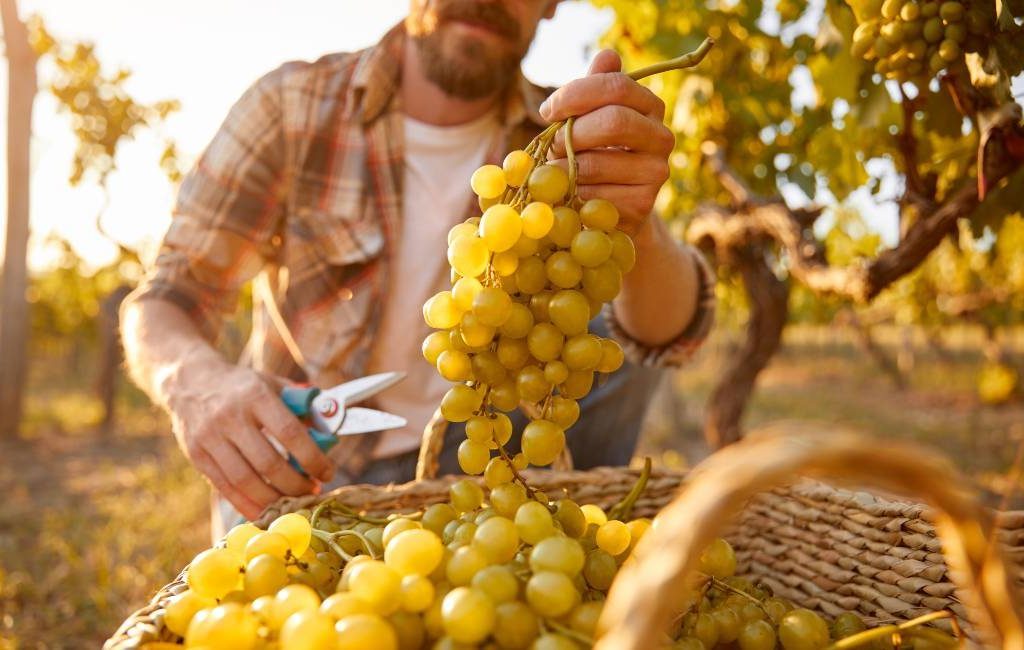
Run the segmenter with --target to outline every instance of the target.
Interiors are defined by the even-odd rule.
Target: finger
[[[206,440],[204,444],[204,450],[216,463],[228,484],[257,504],[262,508],[275,501],[283,495],[274,488],[266,483],[262,478],[245,459],[239,450],[227,438],[217,437]]]
[[[293,496],[308,494],[313,491],[313,483],[300,474],[275,450],[262,432],[253,427],[244,429],[231,436],[232,441],[242,453],[248,463],[265,479],[280,492]]]
[[[628,107],[642,114],[653,114],[664,115],[664,103],[651,91],[621,72],[607,72],[593,75],[572,81],[555,91],[544,101],[539,110],[542,117],[550,122],[565,119],[571,116],[581,116],[603,106],[616,105]]]
[[[622,64],[620,56],[616,51],[608,49],[603,49],[596,54],[588,69],[587,76],[602,73],[620,72]]]
[[[252,521],[260,515],[263,509],[260,505],[238,490],[229,483],[212,458],[204,451],[200,450],[193,455],[192,460],[196,468],[205,475],[216,490],[225,498],[248,520]]]
[[[298,461],[301,467],[312,477],[317,477],[326,482],[331,480],[334,470],[333,464],[314,442],[309,435],[305,426],[278,400],[274,399],[255,404],[252,412],[259,423],[267,432],[281,443]]]
[[[572,139],[575,152],[580,152],[589,149],[608,147],[625,147],[635,151],[649,152],[666,156],[674,149],[675,139],[671,131],[660,122],[649,118],[633,109],[622,106],[613,105],[599,108],[576,119],[572,129]],[[556,159],[565,156],[564,129],[559,129],[554,139],[550,150]]]
[[[646,185],[663,183],[669,177],[669,165],[663,156],[618,150],[607,149],[584,151],[576,155],[578,184],[599,184]],[[568,162],[566,158],[560,158],[550,162],[568,170]]]
[[[580,197],[584,201],[594,198],[606,199],[616,205],[621,216],[618,228],[630,234],[634,234],[636,230],[651,213],[660,184],[647,186],[602,184],[580,185],[577,190]]]

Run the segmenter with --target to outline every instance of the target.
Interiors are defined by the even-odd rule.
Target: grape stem
[[[313,529],[312,534],[323,542],[337,555],[347,562],[350,562],[354,557],[343,550],[334,540],[332,534],[331,534],[319,529]]]
[[[514,465],[512,459],[503,445],[498,445],[498,452],[501,457],[506,463],[512,473],[515,480],[523,486],[527,496],[531,500],[535,499],[535,492],[518,471]]]
[[[708,579],[711,586],[740,596],[748,600],[757,606],[765,615],[768,620],[772,619],[767,609],[760,600],[749,594],[728,584],[712,575],[707,575]]]
[[[646,487],[651,474],[652,466],[650,457],[645,457],[644,462],[644,466],[637,480],[627,495],[610,509],[608,513],[608,519],[616,519],[622,521],[626,521],[629,517],[638,499],[642,494]]]
[[[633,71],[627,74],[633,79],[638,80],[650,76],[672,70],[682,69],[694,67],[702,61],[715,44],[714,40],[710,38],[705,38],[703,42],[693,51],[672,59],[653,64]]]
[[[548,619],[544,619],[542,624],[561,635],[572,639],[583,644],[587,647],[591,647],[595,641],[586,635],[576,631],[552,620]]]

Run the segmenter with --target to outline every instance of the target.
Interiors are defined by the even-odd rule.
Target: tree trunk
[[[752,245],[736,252],[734,262],[740,272],[751,307],[745,340],[737,349],[708,400],[705,427],[705,437],[711,449],[718,449],[739,440],[741,433],[740,422],[758,375],[766,366],[779,347],[782,333],[788,314],[789,285],[776,277],[767,262],[763,249],[758,245]]]
[[[121,285],[102,301],[99,317],[99,335],[100,349],[97,361],[98,371],[95,388],[98,397],[103,405],[103,418],[99,427],[100,433],[109,434],[114,430],[116,389],[122,355],[119,334],[119,313],[120,305],[132,289],[126,285]]]
[[[2,293],[0,297],[0,423],[0,436],[16,436],[21,417],[28,339],[28,304],[25,298],[27,283],[26,259],[29,229],[30,147],[33,102],[37,91],[36,72],[36,57],[29,43],[26,25],[18,18],[16,0],[0,0],[0,15],[8,65],[7,137],[7,218]]]
[[[843,318],[854,332],[858,345],[865,354],[871,358],[882,372],[891,379],[895,387],[901,391],[906,388],[906,378],[899,364],[891,358],[882,347],[874,339],[872,335],[871,326],[861,322],[854,310],[849,309],[844,312]]]

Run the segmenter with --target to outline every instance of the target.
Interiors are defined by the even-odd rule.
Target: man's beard
[[[409,30],[411,40],[415,45],[425,76],[447,94],[463,100],[474,100],[484,98],[504,89],[515,79],[524,53],[513,51],[495,52],[485,43],[473,38],[447,40],[442,29],[448,21],[462,20],[492,29],[513,43],[519,43],[519,25],[500,3],[479,3],[454,1],[438,7],[436,15],[416,17],[420,22]],[[429,30],[421,28],[432,19],[436,21]]]

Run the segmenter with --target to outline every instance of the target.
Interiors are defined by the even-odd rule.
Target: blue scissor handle
[[[313,399],[320,393],[320,388],[310,387],[286,386],[281,392],[281,399],[292,413],[301,418],[308,416],[310,412]],[[321,432],[311,427],[307,429],[310,436],[320,449],[326,452],[337,443],[337,437],[333,434]],[[307,475],[293,455],[289,455],[289,463],[303,475]]]

